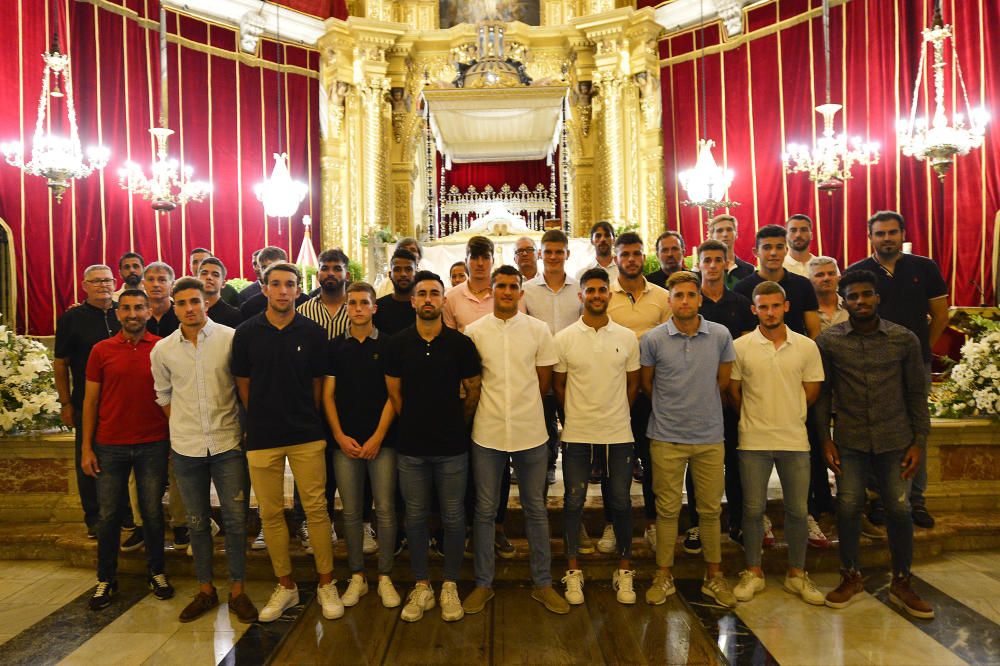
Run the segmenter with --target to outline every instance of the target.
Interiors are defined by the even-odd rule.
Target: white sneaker
[[[622,569],[618,569],[613,573],[612,580],[612,586],[616,593],[617,602],[624,604],[634,604],[636,600],[636,596],[633,584],[635,572],[631,570]]]
[[[336,585],[336,579],[327,584],[317,587],[317,594],[322,610],[323,617],[329,620],[333,620],[341,618],[344,613],[344,604],[340,598]]]
[[[742,602],[749,601],[753,598],[755,594],[764,590],[767,585],[764,578],[749,570],[745,570],[740,573],[740,580],[732,591],[737,600]]]
[[[654,552],[656,551],[657,543],[657,536],[656,527],[655,523],[651,523],[646,529],[644,535],[647,541]]]
[[[286,610],[299,604],[299,596],[297,587],[290,590],[279,584],[276,587],[268,601],[259,613],[259,622],[271,622],[279,618]]]
[[[330,524],[331,532],[331,543],[336,544],[338,540],[338,536],[335,530],[335,526],[331,518]]]
[[[310,535],[307,522],[303,521],[300,525],[297,531],[297,535],[300,541],[301,546],[306,553],[311,554],[314,552],[311,544]]]
[[[394,608],[399,606],[402,601],[389,576],[380,576],[378,586],[377,592],[385,608]]]
[[[354,606],[359,602],[360,598],[368,593],[368,585],[366,579],[359,574],[353,574],[345,591],[341,598],[343,606],[348,607]]]
[[[424,583],[417,583],[407,598],[407,602],[401,613],[401,620],[409,622],[414,622],[421,619],[425,611],[433,609],[435,605],[434,593],[431,585]]]
[[[567,570],[567,571],[561,582],[565,585],[565,597],[567,602],[572,605],[579,605],[584,603],[584,596],[583,592],[584,580],[583,572],[579,569]]]
[[[597,543],[597,550],[602,553],[607,554],[614,553],[617,549],[614,529],[612,524],[607,524],[604,529],[601,537]]]
[[[813,515],[807,515],[807,521],[808,535],[807,542],[809,547],[825,549],[830,547],[831,543],[819,526]]]
[[[375,538],[375,532],[370,523],[364,523],[362,532],[363,540],[362,550],[364,554],[372,554],[377,552],[378,548],[378,544]]]
[[[266,542],[265,542],[263,529],[262,527],[255,539],[251,542],[251,550],[261,550],[266,549]]]
[[[441,616],[444,621],[450,622],[457,621],[463,618],[465,613],[460,600],[455,582],[444,582],[440,594],[439,601],[441,608]]]
[[[788,592],[799,596],[805,601],[810,604],[817,605],[825,605],[825,596],[815,585],[804,571],[802,576],[794,577],[786,575],[783,588]]]

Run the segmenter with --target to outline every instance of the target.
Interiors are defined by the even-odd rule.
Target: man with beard
[[[415,258],[417,268],[422,260],[422,247],[417,239],[412,237],[405,237],[397,241],[394,251],[401,249],[406,250],[412,254]],[[376,289],[376,298],[381,298],[394,292],[394,288],[393,283],[391,278],[387,280],[381,280]],[[412,316],[410,322],[412,325]]]
[[[804,214],[795,214],[788,218],[785,225],[788,251],[783,263],[784,268],[803,277],[809,278],[809,261],[815,257],[809,250],[813,237],[812,220]]]
[[[142,289],[143,285],[142,278],[143,274],[144,262],[142,256],[134,252],[127,252],[121,256],[118,263],[119,275],[122,280],[122,285],[120,289],[113,293],[113,297],[116,301],[124,291],[128,289]]]
[[[214,256],[211,251],[204,248],[199,247],[192,250],[189,254],[189,275],[193,277],[200,277],[200,265],[206,259]],[[238,307],[238,292],[230,285],[224,283],[224,280],[218,294],[220,300],[233,307]]]
[[[893,211],[878,211],[868,221],[869,239],[874,251],[871,256],[848,267],[847,272],[855,270],[868,270],[875,274],[878,281],[879,315],[887,320],[904,326],[914,333],[920,342],[929,388],[931,380],[931,350],[947,326],[948,318],[948,293],[946,284],[936,263],[930,258],[901,252],[905,237],[905,222],[901,215]],[[934,525],[934,519],[927,509],[924,495],[927,485],[926,459],[922,459],[913,480],[910,500],[913,522],[919,527],[931,529]]]
[[[262,293],[260,286],[262,282],[258,282],[254,293],[248,294],[248,298],[241,301],[240,310],[242,317],[246,320],[265,311],[267,307],[267,300],[266,295]],[[257,258],[261,276],[266,271],[267,267],[275,263],[287,261],[287,255],[283,249],[273,246],[268,246],[261,250]],[[294,303],[298,306],[306,302],[310,297],[301,292]],[[256,285],[252,284],[239,293],[241,297]]]
[[[595,223],[590,230],[590,240],[595,252],[595,259],[578,272],[576,277],[578,282],[584,272],[592,268],[601,267],[608,273],[612,286],[617,282],[619,269],[612,250],[616,242],[614,230],[610,222],[602,220]]]
[[[708,238],[719,241],[725,244],[729,249],[728,263],[726,269],[726,287],[733,288],[738,281],[754,273],[754,266],[738,257],[735,252],[735,242],[738,235],[738,223],[734,216],[726,214],[721,214],[712,218],[708,223]]]
[[[888,536],[893,573],[889,591],[889,601],[916,618],[933,619],[934,609],[919,597],[910,585],[913,544],[913,529],[909,486],[925,453],[930,426],[927,379],[918,338],[909,329],[879,317],[878,277],[870,271],[857,269],[844,274],[839,286],[850,320],[830,327],[816,340],[822,356],[826,377],[816,409],[820,423],[830,423],[834,404],[837,416],[831,438],[827,435],[824,442],[825,461],[838,477],[837,519],[842,576],[840,585],[826,595],[826,606],[843,608],[865,590],[859,567],[860,516],[865,503],[867,482],[873,475],[887,512]]]
[[[235,329],[244,321],[239,310],[221,298],[220,289],[225,283],[227,271],[222,261],[215,257],[208,257],[200,262],[197,276],[203,283],[205,295],[205,302],[208,317],[215,322]]]
[[[413,277],[416,273],[417,259],[409,250],[398,248],[394,253],[390,261],[390,279],[394,292],[377,299],[373,322],[381,334],[392,335],[405,328],[413,325],[414,315],[412,303]]]
[[[173,305],[170,295],[175,277],[173,267],[163,262],[153,262],[145,267],[143,274],[143,289],[149,298],[149,317],[146,325],[149,332],[159,337],[165,337],[179,328],[179,321],[173,310]]]
[[[456,585],[462,564],[465,527],[465,497],[468,478],[469,428],[480,397],[480,360],[472,340],[443,323],[443,312],[446,301],[444,285],[439,276],[429,271],[419,271],[414,278],[413,304],[417,322],[391,338],[385,352],[385,375],[389,398],[398,416],[400,432],[406,434],[397,441],[397,470],[405,508],[405,523],[415,584],[401,613],[401,620],[415,622],[436,605],[430,581],[428,562],[429,543],[428,524],[433,485],[437,487],[444,533],[444,580],[440,597],[444,621],[456,621],[464,616]]]
[[[566,600],[572,605],[582,604],[584,579],[578,560],[583,510],[595,449],[604,449],[602,458],[606,461],[602,491],[619,561],[611,581],[618,601],[627,605],[636,602],[633,586],[634,573],[631,569],[632,515],[630,496],[634,450],[629,411],[638,391],[640,365],[638,340],[632,332],[610,320],[606,311],[610,298],[609,279],[604,269],[594,268],[582,274],[578,297],[583,304],[583,316],[554,336],[559,360],[554,370],[553,382],[556,399],[565,409],[563,440],[564,507],[567,571],[564,579]]]
[[[783,289],[776,282],[766,281],[757,286],[753,291],[754,308],[759,324],[753,332],[733,342],[736,358],[732,368],[729,396],[734,407],[741,412],[739,463],[743,491],[743,542],[747,566],[733,592],[738,601],[749,601],[766,587],[761,561],[763,537],[763,517],[767,503],[767,488],[773,469],[777,468],[782,490],[785,510],[785,536],[788,547],[788,565],[783,589],[814,605],[824,605],[824,597],[804,570],[808,535],[807,520],[810,473],[810,448],[806,419],[807,405],[816,401],[823,379],[823,366],[817,346],[811,339],[788,329],[783,319],[788,306]]]
[[[534,279],[538,273],[537,269],[538,255],[534,240],[526,236],[518,239],[515,243],[514,255],[517,267],[525,281]]]
[[[648,281],[660,287],[665,287],[666,281],[670,275],[684,267],[685,245],[682,235],[675,231],[666,231],[657,238],[656,245],[656,254],[661,268],[645,276]]]
[[[87,362],[85,395],[83,409],[81,466],[83,473],[96,479],[99,505],[97,585],[89,603],[91,611],[108,607],[117,591],[117,563],[123,512],[121,498],[125,495],[130,472],[135,472],[140,509],[146,529],[147,584],[158,600],[173,598],[174,591],[165,574],[162,497],[165,488],[169,438],[167,418],[156,402],[149,355],[158,338],[147,330],[146,323],[150,315],[148,295],[139,290],[127,290],[121,295],[116,313],[122,329],[118,334],[95,345]]]

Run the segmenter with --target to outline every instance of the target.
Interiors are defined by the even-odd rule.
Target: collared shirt
[[[524,292],[522,300],[525,303],[527,314],[543,321],[548,325],[550,332],[554,335],[576,321],[582,313],[582,303],[579,298],[579,283],[566,274],[565,281],[561,288],[557,291],[552,290],[545,281],[544,274],[539,274],[534,278],[524,283]]]
[[[299,313],[283,328],[277,329],[263,313],[243,323],[233,336],[231,369],[234,377],[250,378],[249,397],[247,408],[247,450],[255,450],[295,445],[326,439],[326,426],[315,404],[313,381],[326,375],[327,341],[324,328]]]
[[[880,317],[904,326],[916,334],[921,344],[922,357],[926,363],[931,361],[931,349],[929,339],[929,300],[948,296],[947,286],[936,263],[932,259],[918,255],[902,254],[897,260],[891,274],[873,255],[850,266],[846,272],[862,269],[871,271],[877,276],[880,300],[878,311]]]
[[[554,371],[566,374],[565,415],[561,439],[568,443],[607,444],[629,443],[634,441],[628,402],[626,372],[639,371],[639,344],[634,334],[628,329],[610,320],[607,325],[595,330],[580,319],[555,335],[555,344],[559,360]]]
[[[619,276],[619,269],[613,257],[611,263],[607,266],[600,265],[595,257],[593,260],[578,271],[575,277],[576,281],[579,282],[583,274],[588,270],[595,268],[603,268],[608,274],[610,282],[614,285],[617,281]]]
[[[789,251],[788,251],[783,262],[783,267],[787,270],[797,275],[799,275],[808,279],[809,277],[809,271],[808,262],[815,256],[810,254],[809,258],[805,261],[801,262],[795,259]]]
[[[666,282],[669,277],[669,275],[661,268],[645,275],[646,280],[655,285],[666,289]],[[678,270],[684,270],[683,268]]]
[[[725,286],[732,290],[736,284],[743,279],[751,275],[756,271],[756,267],[752,264],[743,260],[736,256],[733,268],[727,270],[725,278]]]
[[[641,338],[646,332],[670,319],[671,311],[669,304],[669,294],[667,290],[652,284],[644,279],[644,288],[638,299],[634,300],[632,294],[624,290],[617,278],[611,284],[611,297],[607,310],[608,316],[617,323],[631,330],[637,338]]]
[[[757,326],[757,320],[751,309],[751,302],[744,296],[724,287],[722,296],[718,301],[714,301],[702,291],[702,304],[699,309],[699,314],[708,320],[725,326],[734,340]]]
[[[824,378],[822,361],[816,343],[806,336],[795,333],[786,327],[786,339],[777,350],[773,342],[765,337],[758,328],[733,342],[736,358],[732,367],[731,379],[742,382],[742,403],[739,426],[739,448],[746,450],[785,451],[809,451],[809,442],[806,427],[807,405],[803,382],[821,382]]]
[[[86,380],[101,384],[98,408],[95,443],[109,445],[130,445],[168,440],[169,435],[166,415],[157,404],[150,364],[150,354],[154,345],[160,338],[145,331],[134,346],[120,331],[114,337],[95,344],[87,363]]]
[[[170,306],[158,320],[151,315],[146,324],[146,329],[155,336],[161,337],[166,337],[178,330],[180,323],[174,311],[173,302],[171,301]]]
[[[448,289],[445,295],[447,299],[443,311],[443,321],[448,326],[463,332],[468,325],[487,315],[492,313],[494,309],[492,289],[486,291],[481,299],[471,293],[468,280],[458,286]],[[523,297],[519,302],[518,309],[522,312],[527,311]]]
[[[246,286],[240,291],[237,294],[238,307],[240,307],[253,297],[262,294],[262,288],[260,282],[255,280]]]
[[[654,367],[652,410],[646,436],[657,440],[677,443],[696,444],[720,443],[724,440],[722,406],[717,377],[720,363],[731,363],[735,358],[732,339],[725,327],[700,317],[699,328],[692,337],[680,332],[672,319],[648,332],[640,341],[640,362],[643,367]]]
[[[388,339],[385,351],[385,375],[401,379],[402,410],[398,418],[397,452],[403,455],[418,456],[452,456],[466,453],[469,449],[469,437],[465,422],[463,404],[460,394],[461,381],[478,376],[481,371],[480,360],[474,344],[470,338],[444,325],[439,335],[429,342],[422,339],[414,324]]]
[[[92,349],[98,342],[111,338],[122,328],[115,312],[116,305],[113,301],[111,307],[105,311],[84,301],[79,305],[68,310],[59,318],[56,327],[54,358],[67,360],[71,378],[71,401],[76,411],[82,410],[85,390],[87,362]]]
[[[240,325],[244,320],[239,310],[226,302],[220,298],[207,312],[209,318],[216,323],[224,325],[234,329]]]
[[[198,344],[194,345],[178,330],[155,344],[150,357],[157,403],[161,406],[170,405],[170,438],[172,450],[184,456],[199,457],[219,454],[239,447],[242,433],[239,417],[235,383],[230,368],[234,329],[208,319],[198,334]]]
[[[906,328],[881,318],[877,330],[868,336],[855,331],[850,321],[831,326],[818,337],[816,341],[822,356],[826,380],[816,407],[817,423],[828,423],[835,410],[834,439],[838,446],[877,453],[904,449],[914,444],[925,447],[930,427],[926,373],[917,337]]]
[[[386,335],[393,335],[415,323],[416,313],[409,298],[403,301],[396,300],[392,292],[376,300],[377,309],[373,316],[373,325]]]
[[[267,296],[260,292],[251,297],[241,304],[239,308],[243,319],[247,320],[266,311],[268,304]],[[295,300],[296,307],[308,301],[310,297],[304,293],[300,293]]]
[[[336,312],[332,314],[323,302],[321,296],[317,296],[297,305],[297,312],[301,314],[322,326],[326,332],[328,341],[346,333],[351,321],[348,316],[345,298]]]
[[[819,311],[821,332],[833,325],[847,321],[849,318],[849,314],[843,305],[843,301],[838,295],[836,308],[832,316],[820,309]]]
[[[503,320],[492,314],[476,321],[466,329],[466,334],[474,343],[482,361],[482,393],[473,424],[472,439],[478,444],[487,448],[512,452],[534,448],[548,440],[536,367],[554,366],[558,360],[552,337],[545,322],[518,311],[511,319]]]
[[[385,379],[385,348],[389,336],[382,335],[378,328],[373,328],[372,333],[360,342],[348,331],[329,342],[328,376],[335,378],[335,403],[341,428],[345,434],[354,438],[361,445],[373,435],[378,426],[388,395]],[[388,434],[383,441],[383,446],[394,446],[394,437]]]
[[[785,269],[782,279],[777,282],[784,290],[789,304],[789,308],[784,317],[785,323],[790,329],[803,335],[808,334],[805,325],[804,313],[812,311],[818,311],[819,307],[814,288],[810,280]],[[755,287],[765,281],[759,272],[755,272],[741,281],[732,289],[752,302],[752,295]]]

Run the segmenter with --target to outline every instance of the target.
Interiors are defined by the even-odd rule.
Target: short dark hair
[[[610,285],[610,278],[606,270],[600,267],[595,267],[585,271],[580,277],[579,282],[581,291],[586,282],[593,279],[598,279]]]
[[[404,245],[414,245],[417,249],[417,262],[422,258],[422,247],[418,239],[411,237],[403,237],[397,241],[396,249],[400,249]]]
[[[841,277],[838,287],[838,292],[841,297],[846,297],[847,288],[854,284],[871,284],[878,294],[878,280],[875,274],[868,270],[860,269],[849,271]]]
[[[392,260],[399,259],[411,261],[416,265],[418,261],[417,257],[413,253],[406,249],[402,248],[397,248],[393,253],[390,261],[390,265]]]
[[[544,233],[540,241],[542,244],[547,243],[560,243],[568,246],[569,240],[565,232],[559,229],[550,229]]]
[[[128,297],[139,297],[143,298],[148,305],[149,300],[148,296],[144,290],[138,289],[127,289],[119,295],[118,299],[119,303],[123,298]]]
[[[174,283],[171,292],[172,297],[181,291],[191,289],[197,289],[204,296],[206,292],[204,282],[197,278],[188,276],[181,278]]]
[[[353,292],[365,292],[369,294],[374,305],[377,298],[376,291],[370,283],[363,281],[350,283],[346,289],[345,294],[349,294]]]
[[[812,219],[808,216],[804,214],[793,214],[786,220],[785,224],[787,228],[788,223],[794,220],[801,220],[805,221],[808,225],[811,230],[813,227],[813,223]]]
[[[214,256],[206,258],[202,261],[199,267],[199,270],[206,265],[215,265],[219,267],[221,271],[223,279],[227,274],[227,270],[225,266],[221,260]]]
[[[764,296],[762,295],[782,294],[783,299],[787,300],[787,296],[783,287],[775,281],[765,281],[758,284],[753,290],[751,300],[752,302],[759,295]]]
[[[785,240],[787,234],[785,228],[776,224],[770,224],[762,227],[756,232],[755,241],[755,247],[759,247],[761,240],[768,238],[779,238],[783,241]]]
[[[636,244],[643,245],[642,239],[637,232],[628,231],[623,233],[615,239],[614,246],[616,248],[623,245],[627,245]]]
[[[732,223],[734,228],[738,234],[738,224],[737,220],[733,215],[727,214],[719,214],[710,219],[707,224],[707,229],[710,233],[716,224],[721,222],[728,221]]]
[[[275,246],[267,246],[258,251],[257,258],[258,264],[265,262],[281,261],[283,262],[287,261],[287,253],[282,248]]]
[[[202,247],[196,247],[189,252],[189,259],[198,253],[207,253],[210,255],[214,254],[209,250]]]
[[[898,223],[900,231],[905,231],[905,222],[903,217],[898,212],[889,210],[883,210],[875,213],[869,218],[867,222],[869,234],[871,234],[873,226],[876,222],[895,220]]]
[[[699,275],[691,271],[679,270],[670,275],[666,282],[666,287],[668,291],[672,291],[674,287],[681,284],[690,283],[694,284],[700,290],[700,280]]]
[[[615,234],[614,229],[610,222],[602,220],[593,224],[589,232],[588,237],[592,238],[596,231],[603,229],[611,238],[615,238]]]
[[[135,252],[126,252],[119,258],[118,263],[118,267],[120,271],[122,265],[127,259],[134,258],[139,259],[140,265],[144,266],[145,262],[142,256]]]
[[[470,258],[487,256],[492,258],[494,255],[494,245],[492,241],[486,237],[477,235],[470,238],[467,243],[466,248],[466,256]]]
[[[683,236],[678,231],[669,230],[660,234],[657,239],[654,248],[657,252],[659,249],[659,245],[661,241],[668,237],[673,237],[678,240],[682,253],[686,250],[685,242]]]
[[[451,272],[456,266],[460,266],[467,270],[466,264],[465,261],[456,261],[450,266],[449,271],[449,276]]]
[[[302,275],[300,270],[296,265],[286,262],[277,262],[268,266],[264,271],[262,276],[265,282],[266,283],[271,272],[278,270],[292,273],[296,276],[297,284],[301,286],[302,280]]]
[[[712,239],[708,239],[700,244],[697,249],[698,258],[700,260],[703,253],[707,251],[719,251],[723,252],[724,257],[728,258],[729,248],[725,243]]]
[[[523,283],[523,277],[518,269],[510,265],[504,264],[494,269],[491,275],[491,285],[492,287],[495,283],[497,275],[503,275],[517,277],[519,286]]]
[[[413,283],[415,287],[420,281],[436,281],[442,286],[442,292],[445,288],[444,283],[440,276],[432,271],[428,270],[419,270],[414,276]]]
[[[318,257],[317,260],[320,266],[327,263],[337,263],[342,264],[346,267],[350,261],[347,255],[339,248],[332,248],[323,251]]]

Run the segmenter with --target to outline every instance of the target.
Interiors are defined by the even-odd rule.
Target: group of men
[[[301,272],[271,247],[254,254],[261,278],[237,295],[239,310],[225,304],[225,266],[206,251],[176,283],[168,266],[125,254],[119,267],[126,287],[112,299],[114,279],[107,266],[90,266],[83,275],[87,301],[65,313],[57,328],[57,382],[67,424],[77,426],[81,495],[89,528],[98,538],[98,583],[90,606],[106,608],[116,591],[115,568],[121,528],[128,513],[128,475],[133,470],[148,557],[149,585],[159,599],[174,594],[164,571],[162,494],[170,478],[172,520],[187,521],[200,589],[180,618],[191,621],[220,603],[212,579],[212,527],[209,486],[215,484],[222,512],[231,582],[229,608],[241,621],[272,621],[300,601],[291,566],[284,510],[285,462],[291,467],[303,524],[299,534],[314,555],[323,617],[335,620],[369,591],[364,564],[372,503],[378,530],[378,594],[385,608],[402,606],[401,619],[415,622],[438,603],[446,622],[483,610],[491,597],[496,558],[514,555],[502,527],[513,466],[525,519],[534,599],[560,615],[584,601],[584,576],[578,556],[595,550],[581,520],[589,482],[600,479],[607,525],[596,548],[619,559],[611,581],[619,603],[636,603],[630,487],[637,470],[642,481],[646,537],[656,552],[657,569],[645,601],[661,605],[675,590],[671,572],[686,476],[692,527],[684,536],[683,550],[703,554],[706,565],[702,593],[729,608],[763,590],[762,547],[774,539],[765,512],[769,477],[776,466],[783,492],[789,563],[784,588],[809,603],[841,608],[863,589],[857,564],[861,525],[888,539],[894,570],[889,598],[916,617],[933,617],[933,610],[909,585],[914,523],[931,526],[924,502],[930,347],[943,330],[947,290],[934,262],[901,252],[905,221],[888,210],[867,221],[874,254],[841,275],[833,258],[811,256],[812,222],[803,215],[757,229],[753,251],[758,267],[735,257],[736,219],[717,215],[686,271],[684,238],[666,231],[654,243],[660,269],[646,277],[644,240],[601,221],[590,230],[596,259],[576,276],[566,274],[569,239],[559,230],[516,241],[516,266],[494,266],[494,244],[486,237],[469,239],[465,262],[451,266],[448,290],[439,275],[419,268],[421,246],[411,238],[400,242],[389,263],[389,292],[380,297],[366,282],[350,282],[345,254],[336,248],[320,254],[317,292],[303,298]],[[262,533],[279,584],[259,613],[243,591],[249,487],[259,500]],[[829,546],[813,517],[835,509],[843,570],[840,586],[824,595],[805,572],[806,545]],[[565,490],[563,524],[567,563],[562,595],[553,587],[547,490],[561,451]],[[746,568],[733,588],[721,572],[722,495],[728,499],[728,534],[745,549]],[[333,578],[332,507],[339,487],[350,578],[341,596]],[[415,583],[404,604],[391,580],[397,532],[405,530]],[[430,516],[437,503],[445,574],[437,596],[429,575]],[[461,601],[456,584],[469,533],[475,566],[475,589]],[[835,507],[827,466],[838,476]],[[869,494],[878,498],[863,517]]]

